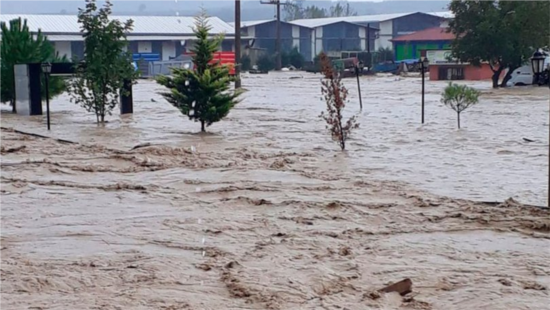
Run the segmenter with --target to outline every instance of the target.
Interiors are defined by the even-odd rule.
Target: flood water
[[[533,87],[492,90],[489,82],[463,82],[482,90],[479,104],[462,113],[462,129],[456,129],[456,113],[438,102],[445,82],[427,82],[425,125],[420,124],[420,78],[391,76],[361,77],[364,110],[359,110],[355,79],[344,81],[351,91],[346,116],[357,114],[360,128],[353,133],[346,152],[341,152],[328,135],[319,114],[326,108],[320,94],[320,75],[297,72],[244,75],[242,102],[223,120],[199,134],[200,124],[189,121],[159,95],[164,89],[151,81],[140,81],[134,88],[134,114],[121,116],[115,111],[105,126],[96,126],[94,117],[62,95],[52,100],[52,132],[46,132],[46,116],[26,117],[9,114],[7,106],[2,106],[1,245],[2,309],[348,309],[353,310],[376,309],[545,309],[550,281],[550,223],[549,211],[524,204],[543,206],[547,200],[549,105],[549,89]],[[404,299],[396,293],[376,297],[372,292],[405,278],[413,280],[413,294]],[[46,135],[63,141],[26,134]]]
[[[206,135],[197,134],[199,125],[190,121],[171,106],[157,93],[164,90],[152,81],[141,81],[134,88],[135,111],[133,115],[120,117],[116,111],[104,128],[93,125],[94,117],[69,101],[67,94],[52,100],[52,115],[53,129],[50,134],[45,131],[45,117],[20,118],[3,112],[2,121],[3,126],[90,144],[96,143],[114,148],[128,149],[141,143],[148,143],[189,148],[193,146],[199,150],[246,148],[252,150],[276,152],[311,152],[332,163],[334,157],[338,165],[345,165],[355,176],[404,182],[439,195],[481,201],[502,201],[510,197],[527,204],[545,206],[547,201],[548,163],[549,93],[548,88],[530,87],[492,90],[489,81],[463,82],[482,91],[480,102],[463,113],[461,130],[457,130],[456,113],[440,103],[441,92],[447,83],[442,81],[428,81],[426,88],[425,125],[420,124],[421,100],[419,78],[402,78],[391,76],[360,78],[364,108],[360,112],[355,79],[344,80],[351,92],[346,114],[357,114],[360,128],[354,132],[346,153],[342,154],[330,139],[319,116],[324,108],[320,93],[320,75],[304,73],[271,73],[267,75],[246,75],[243,81],[246,91],[241,102],[225,120],[210,127]]]

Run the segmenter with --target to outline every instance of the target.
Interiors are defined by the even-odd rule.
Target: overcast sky
[[[148,1],[138,0],[112,0],[114,14],[135,15],[194,15],[203,7],[212,15],[217,16],[227,21],[232,21],[234,14],[233,8],[234,0],[205,0],[201,1],[191,0],[152,0]],[[0,0],[0,14],[67,14],[76,13],[79,7],[85,6],[85,0],[50,1],[46,0]],[[422,11],[444,11],[449,1],[379,1],[351,0],[352,4],[359,14],[377,14]],[[274,5],[262,5],[259,0],[242,0],[242,14],[243,20],[265,19],[271,19],[275,15]],[[306,0],[305,4],[327,7],[331,6],[331,1]]]

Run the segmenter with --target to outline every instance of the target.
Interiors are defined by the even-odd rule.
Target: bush
[[[446,87],[442,96],[441,102],[452,109],[457,113],[457,119],[458,127],[460,130],[460,113],[467,109],[472,105],[478,103],[479,91],[465,85],[461,85],[453,84],[451,81],[447,87]]]
[[[384,62],[389,61],[393,61],[394,59],[394,53],[392,49],[388,48],[384,48],[380,47],[377,51],[373,53],[373,61],[375,64]]]
[[[282,52],[281,55],[281,63],[282,67],[288,67],[290,64],[290,60],[289,53],[285,52]]]
[[[299,69],[303,67],[305,60],[304,56],[300,53],[297,47],[295,47],[288,53],[289,61],[290,65],[294,66],[294,67]]]
[[[249,56],[247,55],[245,55],[241,57],[241,71],[249,71],[251,68],[251,60]]]
[[[266,53],[264,53],[258,58],[258,62],[257,65],[259,70],[265,72],[271,71],[275,69],[275,62],[272,56],[271,56]]]

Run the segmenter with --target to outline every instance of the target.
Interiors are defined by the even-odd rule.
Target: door
[[[464,69],[461,67],[440,67],[439,70],[439,80],[464,80]]]

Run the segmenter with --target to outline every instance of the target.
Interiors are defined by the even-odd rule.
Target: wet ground
[[[550,221],[547,211],[519,204],[545,205],[548,171],[548,90],[539,88],[492,90],[488,82],[470,84],[482,91],[481,102],[463,114],[461,131],[456,129],[456,114],[438,102],[445,83],[427,83],[426,124],[420,125],[420,82],[419,78],[362,77],[363,111],[359,112],[354,80],[347,80],[351,93],[348,114],[359,113],[360,129],[354,133],[347,152],[341,153],[329,138],[318,115],[325,108],[320,98],[319,76],[302,73],[283,73],[264,76],[246,76],[243,83],[247,90],[240,105],[225,120],[210,127],[207,134],[197,134],[200,125],[187,120],[157,94],[163,88],[144,80],[134,87],[135,115],[120,117],[116,112],[105,127],[95,126],[94,118],[61,96],[52,101],[53,132],[45,131],[45,117],[21,117],[2,112],[2,305],[9,309],[272,309],[545,309],[550,285]],[[373,300],[369,292],[407,277],[414,283],[412,300],[389,294]],[[27,135],[11,129],[54,137],[75,143]]]

